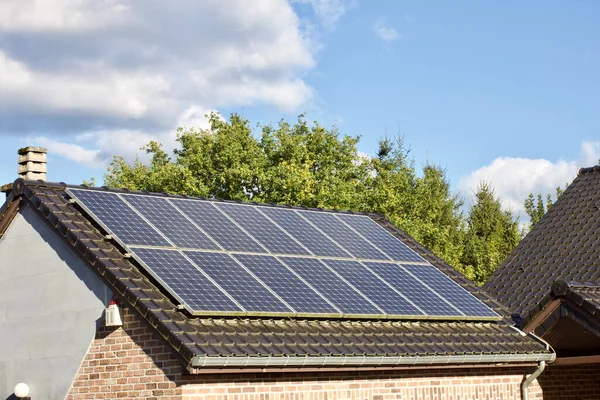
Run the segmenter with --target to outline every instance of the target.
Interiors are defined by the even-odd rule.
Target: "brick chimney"
[[[47,159],[47,149],[39,147],[27,146],[29,147],[22,148],[18,150],[18,173],[19,177],[28,180],[46,180],[47,166],[46,167]]]

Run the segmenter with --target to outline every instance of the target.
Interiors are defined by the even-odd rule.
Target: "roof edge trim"
[[[211,367],[235,367],[239,368],[252,367],[304,367],[369,366],[388,366],[401,365],[405,366],[434,365],[479,364],[518,363],[529,363],[543,361],[553,362],[556,355],[552,352],[542,353],[504,354],[476,354],[454,355],[406,356],[304,356],[268,356],[262,357],[258,356],[234,357],[194,356],[191,361],[191,366],[196,368]]]
[[[600,165],[595,165],[597,166],[589,167],[583,167],[579,169],[578,173],[584,173],[596,171],[600,171]]]
[[[19,211],[20,199],[11,198],[0,210],[0,238],[2,237],[16,215]]]

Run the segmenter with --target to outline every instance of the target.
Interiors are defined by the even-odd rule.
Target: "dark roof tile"
[[[539,222],[533,228],[484,285],[484,289],[488,291],[512,311],[524,316],[530,313],[550,291],[551,283],[559,279],[582,281],[600,281],[600,210],[597,205],[600,200],[600,167],[581,169],[577,177]]]

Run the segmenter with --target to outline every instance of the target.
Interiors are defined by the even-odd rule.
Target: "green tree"
[[[385,139],[380,141],[377,157],[371,160],[370,168],[365,185],[367,195],[364,200],[369,211],[386,215],[388,219],[453,266],[458,267],[460,258],[462,243],[462,223],[463,217],[460,211],[463,202],[458,196],[452,195],[445,171],[440,167],[429,164],[424,166],[421,177],[417,175],[413,160],[409,156],[410,151],[405,146],[401,136],[395,140]]]
[[[358,137],[340,136],[336,128],[328,130],[316,123],[310,128],[302,114],[293,126],[284,121],[280,122],[277,128],[269,126],[263,128],[261,141],[259,145],[265,158],[260,180],[260,194],[257,200],[266,202],[283,203],[293,205],[339,209],[360,209],[362,192],[356,190],[363,180],[367,172],[367,167],[359,156],[356,146],[359,141]]]
[[[467,219],[467,227],[464,239],[464,250],[461,261],[464,270],[470,278],[480,285],[484,283],[487,279],[517,245],[520,239],[518,219],[514,217],[511,211],[503,208],[500,199],[496,197],[494,190],[489,183],[481,182],[475,195],[475,200],[469,211]]]
[[[418,174],[413,160],[401,137],[381,139],[376,157],[361,157],[356,147],[360,137],[340,135],[336,128],[327,129],[316,123],[308,124],[303,114],[293,125],[282,120],[276,127],[265,126],[255,135],[248,121],[234,113],[226,120],[215,114],[210,114],[208,129],[179,129],[177,139],[179,145],[172,158],[157,142],[150,142],[144,149],[150,157],[148,164],[137,160],[130,164],[120,157],[115,157],[104,177],[106,186],[247,201],[284,203],[293,205],[380,213],[453,266],[481,282],[488,276],[491,266],[496,266],[512,247],[515,240],[508,228],[504,231],[504,236],[497,234],[498,228],[489,233],[476,229],[477,221],[475,209],[482,208],[482,218],[498,218],[494,213],[488,214],[485,201],[472,209],[468,226],[461,211],[462,201],[457,195],[452,194],[445,170],[438,166],[427,163]],[[503,211],[501,221],[512,220],[512,216]],[[465,242],[474,250],[465,256]]]
[[[546,203],[544,203],[543,197],[541,193],[537,193],[537,198],[534,198],[533,193],[530,193],[524,203],[524,207],[526,212],[530,218],[530,224],[529,228],[533,227],[543,216],[550,208],[553,204],[562,194],[564,190],[557,186],[555,193],[555,198],[554,202],[550,193],[546,194]]]

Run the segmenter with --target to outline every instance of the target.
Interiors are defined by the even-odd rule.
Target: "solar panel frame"
[[[237,301],[247,311],[246,316],[262,315],[277,316],[287,316],[294,315],[295,311],[267,285],[250,271],[231,254],[225,253],[186,250],[183,253],[192,260],[196,266],[220,285],[226,293]],[[269,296],[278,302],[281,307],[281,311],[259,311],[253,310],[254,306],[250,303],[258,302],[259,296],[253,296],[247,293],[247,289],[256,291],[257,287]],[[251,284],[245,280],[242,290],[233,290],[229,287],[229,283],[222,283],[228,274],[231,278],[236,279],[240,277],[239,272],[243,275],[244,273],[251,278]],[[219,262],[218,267],[223,271],[216,271],[207,269],[205,263],[199,263],[201,257],[212,257],[214,256],[227,258],[224,263]],[[229,261],[235,268],[237,266],[238,271],[234,271],[237,275],[230,274],[230,271],[226,271],[227,265],[224,265]]]
[[[313,225],[299,214],[297,210],[272,207],[261,207],[260,212],[276,223],[280,228],[285,230],[288,234],[310,251],[310,253],[316,256],[353,258],[348,252],[336,242],[330,238]],[[292,232],[291,227],[298,228],[296,232]]]
[[[109,192],[104,189],[90,188],[74,188],[66,187],[65,191],[92,219],[124,249],[129,252],[133,259],[174,298],[191,314],[199,316],[216,315],[214,311],[203,311],[193,310],[152,271],[134,252],[134,248],[156,248],[162,250],[181,251],[172,243],[142,215],[137,210],[121,197],[119,192]],[[76,192],[97,192],[110,194],[120,199],[169,244],[165,246],[130,245],[126,243],[117,235],[94,213],[86,206],[85,202],[77,196]],[[487,315],[446,316],[442,317],[431,315],[418,316],[420,315],[388,314],[384,315],[340,314],[346,317],[361,319],[365,318],[419,320],[434,319],[468,321],[495,321],[503,319],[493,309],[485,304],[477,297],[454,282],[456,286],[463,290],[475,300],[487,311]],[[446,274],[423,259],[420,261],[411,261],[381,260],[377,262],[392,263],[413,267],[420,266],[429,266],[450,279]],[[220,311],[217,315],[226,316],[273,316],[273,313],[259,312],[251,312],[245,311],[226,312]],[[407,246],[376,221],[366,215],[359,215],[352,213],[334,212],[336,217],[344,216],[361,217],[366,217],[403,245]],[[292,257],[307,258],[318,260],[323,263],[329,260],[334,260],[341,257],[322,256],[288,255]],[[219,210],[214,204],[220,202],[202,199],[185,199],[174,197],[163,196],[170,202],[177,200],[200,201],[211,204],[214,208]],[[337,315],[325,314],[300,314],[286,314],[286,316],[305,316],[323,318],[335,317]],[[262,244],[265,251],[255,255],[274,256],[279,259],[285,259],[285,256],[271,254]],[[240,254],[253,254],[232,250],[222,249],[222,253],[233,255]],[[269,209],[274,207],[267,205],[255,205],[262,214],[261,208]],[[240,227],[239,228],[254,241],[256,240],[253,236]],[[151,194],[131,193],[131,195],[148,196],[156,196]],[[343,257],[347,261],[362,261],[354,259]],[[189,216],[176,207],[189,221]],[[204,232],[207,237],[214,239],[208,232]],[[313,210],[318,213],[323,210]],[[339,243],[333,242],[339,247]],[[202,227],[197,227],[202,231]]]
[[[258,277],[276,293],[282,298],[296,311],[296,315],[309,317],[317,315],[327,315],[331,317],[340,317],[344,314],[338,309],[322,294],[291,269],[278,257],[271,255],[245,254],[234,254],[235,258]],[[284,280],[278,282],[279,287],[276,287],[268,281],[271,278],[267,275],[261,276],[261,274],[268,273],[267,269],[277,265],[268,265],[265,263],[273,261],[281,266],[280,270],[282,274],[292,278],[288,282]],[[316,300],[330,308],[330,312],[313,311],[303,310],[300,308]],[[288,299],[288,294],[291,293],[287,289],[291,287],[294,293],[304,293],[304,299]],[[251,259],[261,260],[258,263],[250,264]],[[308,299],[312,296],[312,300]]]
[[[248,313],[244,308],[215,282],[201,270],[199,270],[195,263],[185,256],[181,250],[175,249],[136,247],[130,247],[131,257],[135,259],[143,268],[154,279],[166,290],[192,315],[201,316],[215,315],[217,313],[224,316],[246,316]],[[231,311],[200,310],[196,309],[190,304],[170,285],[147,263],[141,254],[145,251],[155,251],[172,252],[180,255],[201,275],[205,276],[209,282],[211,282],[216,289],[240,309],[239,310]]]
[[[325,297],[341,311],[343,312],[343,317],[350,318],[381,318],[386,316],[385,312],[381,309],[359,290],[333,270],[326,265],[323,260],[303,257],[288,256],[279,258],[286,266],[294,271]],[[327,278],[325,277],[325,282],[318,278],[318,274],[314,273],[315,268],[323,270],[333,277],[333,281],[338,280],[340,284],[336,285],[327,286]],[[351,301],[354,305],[347,305],[345,300]],[[363,304],[359,307],[351,308],[359,303]],[[310,266],[311,263],[318,264],[315,266]],[[320,276],[326,276],[328,274],[324,274]],[[366,312],[360,312],[361,309]]]
[[[122,194],[121,197],[145,219],[149,222],[166,238],[178,248],[194,248],[206,250],[221,250],[221,247],[177,208],[165,197],[128,194]],[[169,226],[168,222],[178,225]]]
[[[216,206],[215,202],[204,200],[196,200],[173,198],[172,204],[203,230],[206,234],[227,251],[245,253],[260,253],[269,254],[268,250],[259,242]],[[197,202],[197,208],[206,207],[202,211],[206,212],[204,221],[199,217],[198,210],[189,208],[190,202]],[[215,213],[209,217],[213,219],[213,223],[206,223],[211,221],[205,218],[211,211]],[[229,232],[222,229],[228,225]]]
[[[224,213],[239,226],[267,249],[270,254],[287,254],[308,255],[312,254],[307,249],[285,230],[260,211],[254,205],[243,204],[219,203],[214,205]],[[283,240],[271,240],[272,232],[278,233]],[[286,251],[285,246],[292,246]],[[262,226],[261,222],[266,222],[266,225]],[[257,218],[251,221],[247,218]],[[264,221],[260,221],[261,217]],[[256,234],[260,232],[260,235]]]
[[[428,315],[432,317],[455,317],[464,315],[459,309],[446,300],[430,287],[421,281],[417,279],[398,264],[383,263],[375,262],[363,262],[367,267],[390,285],[400,292]]]
[[[461,311],[467,319],[481,319],[486,317],[491,318],[501,318],[495,311],[484,303],[479,299],[433,265],[421,265],[405,264],[399,263],[405,270],[437,293]],[[436,282],[442,285],[448,285],[452,287],[453,292],[441,293],[441,289],[436,288]],[[490,311],[485,315],[470,313],[469,311],[475,308]],[[448,295],[453,295],[457,301],[452,301]],[[470,309],[469,304],[473,305]]]
[[[408,299],[389,285],[380,277],[364,266],[360,261],[354,260],[324,260],[325,264],[353,285],[389,316],[394,315],[401,315],[405,317],[426,319],[428,316]],[[402,306],[412,310],[411,311],[401,312]],[[394,312],[394,308],[399,312]]]
[[[152,243],[146,240],[137,242],[137,243],[128,242],[116,231],[109,227],[106,222],[89,207],[82,199],[77,196],[76,192],[90,192],[96,195],[116,198],[125,205],[125,209],[130,211],[136,216],[155,233],[157,238],[163,242],[157,246],[160,247],[176,247],[169,240],[148,221],[142,216],[125,200],[117,193],[96,190],[78,189],[73,189],[67,188],[66,191],[86,213],[93,217],[96,222],[123,247],[130,245],[136,245],[141,246],[148,245],[152,245]]]
[[[427,261],[381,225],[368,216],[364,215],[344,214],[338,214],[337,217],[346,225],[368,241],[379,250],[388,256],[391,260],[408,263],[427,263]],[[385,242],[378,242],[374,237],[369,235],[369,229],[374,235],[378,235],[383,240],[387,240],[391,247],[387,246]],[[398,248],[393,247],[398,244]]]
[[[346,224],[333,213],[314,211],[300,210],[296,212],[327,237],[347,252],[352,257],[358,259],[371,260],[391,260],[391,258],[376,247],[353,229]],[[351,235],[338,235],[339,230],[333,225],[337,223],[337,227],[343,226]]]

